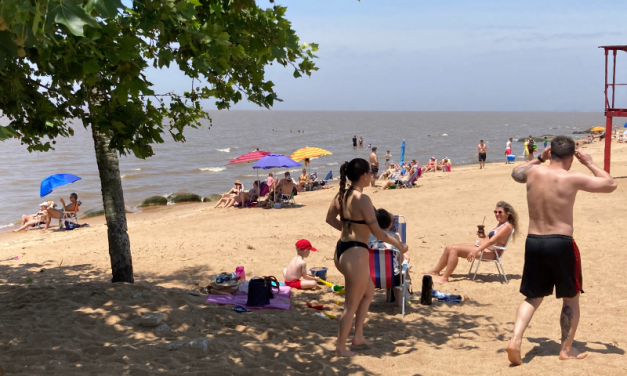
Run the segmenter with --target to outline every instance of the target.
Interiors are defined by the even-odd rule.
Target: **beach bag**
[[[249,281],[248,288],[248,297],[246,306],[256,307],[260,307],[270,304],[270,299],[274,298],[273,288],[276,288],[278,294],[279,290],[279,284],[276,277],[271,276],[269,277],[260,277],[262,278],[255,277]],[[272,286],[274,282],[275,286]]]
[[[430,275],[424,275],[423,277],[422,284],[422,288],[420,302],[421,305],[431,305],[432,303],[432,293],[433,285],[432,276]]]
[[[68,230],[72,230],[79,227],[80,226],[75,223],[70,221],[65,220],[67,221],[64,221],[65,229]]]

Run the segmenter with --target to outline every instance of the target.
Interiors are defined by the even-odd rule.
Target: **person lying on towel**
[[[318,287],[317,283],[320,279],[317,277],[307,275],[307,271],[305,259],[310,255],[310,252],[317,252],[316,248],[312,247],[311,243],[308,240],[302,239],[295,243],[297,255],[292,259],[287,267],[283,269],[283,275],[285,279],[285,285],[298,289],[313,289]]]

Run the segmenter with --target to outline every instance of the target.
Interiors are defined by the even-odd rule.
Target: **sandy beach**
[[[338,321],[319,318],[305,303],[312,300],[324,304],[330,314],[339,315],[341,297],[325,291],[292,291],[292,310],[259,310],[239,315],[228,306],[205,304],[206,295],[192,296],[186,291],[208,285],[211,276],[244,264],[247,277],[273,275],[282,280],[281,271],[294,255],[294,241],[308,238],[319,251],[307,259],[308,267],[328,266],[328,280],[342,284],[342,277],[333,264],[333,251],[340,234],[325,223],[326,211],[336,189],[299,194],[296,199],[304,207],[278,210],[248,209],[212,209],[210,203],[188,204],[160,207],[128,215],[135,279],[135,284],[111,284],[106,228],[103,217],[86,220],[90,227],[75,230],[0,234],[0,325],[0,363],[7,375],[156,375],[254,375],[277,374],[439,375],[460,374],[535,375],[541,374],[588,375],[627,375],[627,325],[624,319],[627,308],[627,259],[624,255],[627,187],[627,144],[613,143],[612,171],[619,188],[610,195],[579,193],[575,207],[575,237],[582,254],[584,291],[581,301],[581,318],[575,344],[591,353],[584,361],[558,361],[561,301],[548,297],[534,317],[523,342],[524,366],[510,368],[505,351],[511,333],[516,308],[524,297],[518,292],[523,266],[524,241],[528,223],[525,188],[509,178],[513,165],[490,162],[482,172],[474,165],[454,167],[452,173],[431,173],[418,180],[418,188],[386,191],[366,189],[376,206],[407,217],[414,295],[405,318],[377,291],[365,327],[365,336],[375,342],[373,348],[360,350],[353,360],[333,357]],[[439,290],[464,296],[462,304],[419,305],[421,271],[433,267],[446,244],[474,242],[476,227],[487,215],[486,226],[496,224],[492,212],[498,200],[508,201],[519,213],[522,226],[516,242],[509,246],[503,262],[510,284],[500,283],[493,264],[482,265],[475,281],[467,279],[468,263],[462,259],[450,282]],[[146,312],[161,312],[172,330],[160,332],[141,326],[140,316]],[[189,347],[173,351],[164,347],[173,340],[208,338],[207,351]],[[597,142],[584,147],[601,167],[603,145]],[[500,151],[491,151],[488,160],[493,162]],[[576,160],[573,169],[588,172]]]

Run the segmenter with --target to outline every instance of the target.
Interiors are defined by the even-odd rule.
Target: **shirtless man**
[[[583,359],[588,353],[581,353],[572,346],[580,315],[579,298],[582,288],[581,265],[579,251],[573,239],[573,208],[577,192],[581,190],[594,193],[611,193],[618,187],[610,175],[594,164],[590,155],[582,151],[576,151],[574,140],[565,136],[558,136],[553,139],[550,146],[538,157],[515,168],[512,173],[512,178],[518,183],[526,183],[529,217],[528,236],[525,247],[525,261],[520,291],[526,298],[518,308],[512,337],[507,349],[509,359],[512,365],[522,365],[521,345],[524,332],[544,297],[552,294],[555,285],[557,299],[563,298],[563,306],[560,317],[561,335],[561,348],[558,359]],[[575,157],[595,175],[591,176],[578,172],[569,172]],[[549,166],[539,165],[550,158]]]
[[[379,165],[378,158],[376,154],[377,147],[373,146],[371,149],[371,153],[369,157],[369,161],[371,166],[372,177],[371,182],[371,187],[375,187],[376,180],[378,176]]]
[[[63,215],[64,211],[67,213],[74,212],[75,214],[78,210],[77,206],[80,206],[80,202],[78,202],[78,197],[76,193],[70,193],[70,203],[66,206],[64,199],[60,198],[62,205],[62,209],[58,209],[50,207],[49,206],[46,212],[47,220],[43,230],[47,230],[49,227],[52,219],[59,219],[59,220],[63,219]]]
[[[511,147],[512,149],[512,143],[513,139],[511,138],[510,137],[506,144],[505,157],[506,155],[506,164],[510,164],[508,157],[508,156],[512,154]]]
[[[476,156],[478,156],[479,164],[481,169],[484,167],[487,156],[486,154],[488,149],[487,145],[486,144],[485,145],[483,140],[480,140],[480,142],[477,146],[476,151]]]

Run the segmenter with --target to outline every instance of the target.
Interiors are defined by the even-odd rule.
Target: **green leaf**
[[[302,77],[302,76],[298,70],[294,70],[293,76],[296,78]]]
[[[90,74],[98,72],[100,69],[100,67],[97,60],[87,60],[89,61],[85,61],[82,65],[84,74]]]
[[[122,9],[125,7],[120,0],[89,0],[85,7],[86,14],[90,14],[94,8],[101,18],[110,18],[115,17],[118,13],[118,9]]]
[[[55,22],[66,26],[73,35],[80,36],[84,36],[83,31],[83,27],[86,25],[96,28],[100,27],[97,20],[85,13],[85,10],[69,0],[59,0],[55,1],[51,0],[51,4],[49,6],[49,11],[46,17],[46,29],[51,26],[53,22]]]
[[[199,0],[188,0],[188,2],[195,6],[200,6],[202,5]]]

